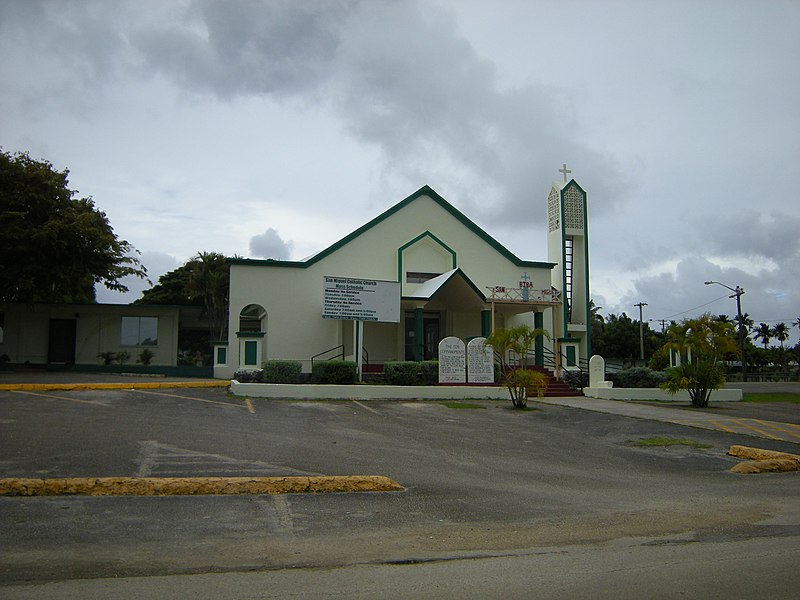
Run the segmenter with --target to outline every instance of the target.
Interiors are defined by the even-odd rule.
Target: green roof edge
[[[556,264],[547,262],[529,261],[520,259],[442,197],[427,184],[423,187],[330,246],[304,261],[287,261],[272,259],[260,259],[230,258],[226,259],[227,264],[238,265],[269,266],[291,268],[307,268],[331,254],[365,232],[388,218],[420,197],[427,195],[469,229],[515,265],[534,268],[553,268]]]

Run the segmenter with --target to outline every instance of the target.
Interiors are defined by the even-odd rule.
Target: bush
[[[270,360],[263,363],[262,377],[262,381],[266,383],[287,383],[291,384],[300,383],[302,379],[302,367],[299,361]]]
[[[645,367],[634,367],[634,368],[623,370],[616,373],[610,373],[606,376],[608,380],[612,381],[615,388],[655,388],[660,387],[667,379],[666,373],[651,370]]]
[[[384,377],[387,384],[394,385],[408,386],[421,385],[435,385],[438,381],[438,371],[439,365],[438,361],[426,361],[422,362],[410,361],[395,361],[384,364]]]
[[[313,365],[311,381],[318,384],[355,384],[357,377],[357,364],[353,361],[322,361]]]
[[[420,385],[436,385],[439,381],[439,364],[438,360],[420,362]]]
[[[241,371],[236,371],[234,375],[235,380],[241,383],[262,383],[262,370],[243,370]]]
[[[140,352],[138,357],[137,362],[141,363],[143,366],[148,366],[151,364],[152,360],[155,356],[155,353],[149,349],[145,348]]]
[[[394,361],[385,363],[384,368],[384,377],[387,384],[405,386],[418,385],[420,380],[420,363],[413,361]]]

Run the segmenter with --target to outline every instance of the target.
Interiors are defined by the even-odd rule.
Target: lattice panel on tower
[[[559,208],[559,194],[555,187],[551,189],[548,199],[548,218],[549,232],[555,231],[560,229]]]
[[[584,206],[583,195],[579,189],[575,187],[571,187],[564,193],[564,217],[565,227],[569,229],[584,229]]]

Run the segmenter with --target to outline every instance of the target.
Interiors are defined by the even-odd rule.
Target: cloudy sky
[[[442,0],[173,0],[0,0],[0,145],[4,151],[24,151],[70,170],[70,187],[93,197],[120,237],[135,245],[153,280],[202,250],[257,258],[302,259],[328,246],[427,183],[524,260],[546,260],[544,199],[564,162],[589,195],[592,295],[604,314],[625,312],[638,318],[637,302],[646,302],[644,319],[678,319],[704,312],[736,314],[728,291],[705,280],[745,287],[744,308],[757,323],[794,322],[800,315],[800,4],[795,0],[588,1]],[[98,289],[100,301],[126,302],[137,298],[142,285],[134,280],[127,298]]]

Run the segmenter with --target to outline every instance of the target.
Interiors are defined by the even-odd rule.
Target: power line
[[[718,301],[728,297],[728,295],[724,295],[713,300],[700,305],[665,317],[665,320],[670,320],[676,317],[693,311],[704,307],[714,303]]]

